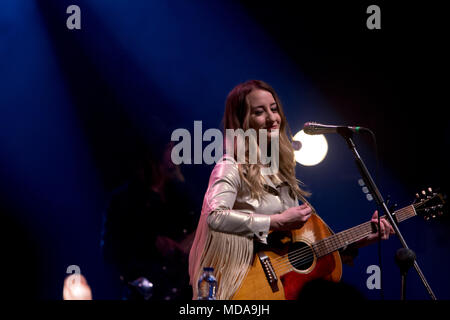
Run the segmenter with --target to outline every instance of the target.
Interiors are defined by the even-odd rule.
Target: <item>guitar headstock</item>
[[[416,193],[416,198],[413,204],[418,215],[423,216],[425,220],[433,219],[439,217],[441,217],[444,213],[444,206],[446,202],[446,195],[436,191],[430,187],[425,190],[423,190],[419,193]]]

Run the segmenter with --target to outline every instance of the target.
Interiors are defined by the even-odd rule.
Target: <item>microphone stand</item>
[[[396,253],[395,260],[396,263],[400,269],[401,277],[401,300],[406,300],[406,278],[408,270],[413,264],[415,260],[415,254],[412,250],[403,248],[399,248]]]
[[[368,187],[371,193],[374,197],[376,201],[379,208],[383,210],[386,214],[390,223],[399,239],[404,249],[415,254],[408,247],[393,217],[384,200],[363,161],[360,156],[352,139],[353,133],[349,128],[345,127],[338,127],[337,132],[345,139],[355,158],[355,162],[362,177],[365,183]],[[413,265],[430,296],[432,300],[437,300],[437,299],[418,265],[414,254],[414,261]],[[406,296],[403,290],[405,287],[405,277],[402,277],[402,300]],[[402,276],[405,273],[401,270]]]

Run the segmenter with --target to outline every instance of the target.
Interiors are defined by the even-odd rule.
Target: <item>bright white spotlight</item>
[[[294,152],[296,161],[305,166],[312,166],[316,165],[322,161],[325,157],[328,150],[328,146],[327,141],[324,135],[311,135],[305,134],[303,130],[300,130],[293,138],[294,141],[301,141],[301,146],[300,150]]]

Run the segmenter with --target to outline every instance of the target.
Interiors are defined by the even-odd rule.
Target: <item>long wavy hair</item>
[[[245,131],[249,129],[249,119],[251,107],[246,98],[248,94],[254,90],[261,89],[271,93],[278,107],[278,112],[280,116],[281,120],[279,131],[279,170],[278,174],[280,179],[288,183],[291,191],[291,195],[295,194],[302,199],[310,194],[299,187],[299,184],[304,185],[295,177],[295,165],[294,150],[292,146],[292,135],[285,116],[280,99],[273,88],[265,82],[260,80],[249,80],[234,87],[227,97],[223,122],[224,132],[228,129],[241,129]],[[248,144],[246,142],[245,163],[239,165],[239,172],[241,179],[249,189],[253,198],[260,199],[265,192],[263,182],[261,178],[261,164],[251,164],[248,160]],[[236,149],[233,157],[236,159]],[[228,144],[225,141],[224,145]]]

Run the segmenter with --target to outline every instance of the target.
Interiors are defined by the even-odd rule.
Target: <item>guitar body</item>
[[[245,278],[240,287],[231,299],[236,300],[295,300],[306,283],[315,279],[323,279],[338,282],[342,274],[342,264],[338,250],[322,257],[318,258],[312,249],[312,244],[333,234],[331,230],[318,215],[313,214],[302,228],[288,232],[281,233],[277,232],[270,233],[268,239],[268,246],[257,252]],[[310,259],[304,259],[309,253]]]

